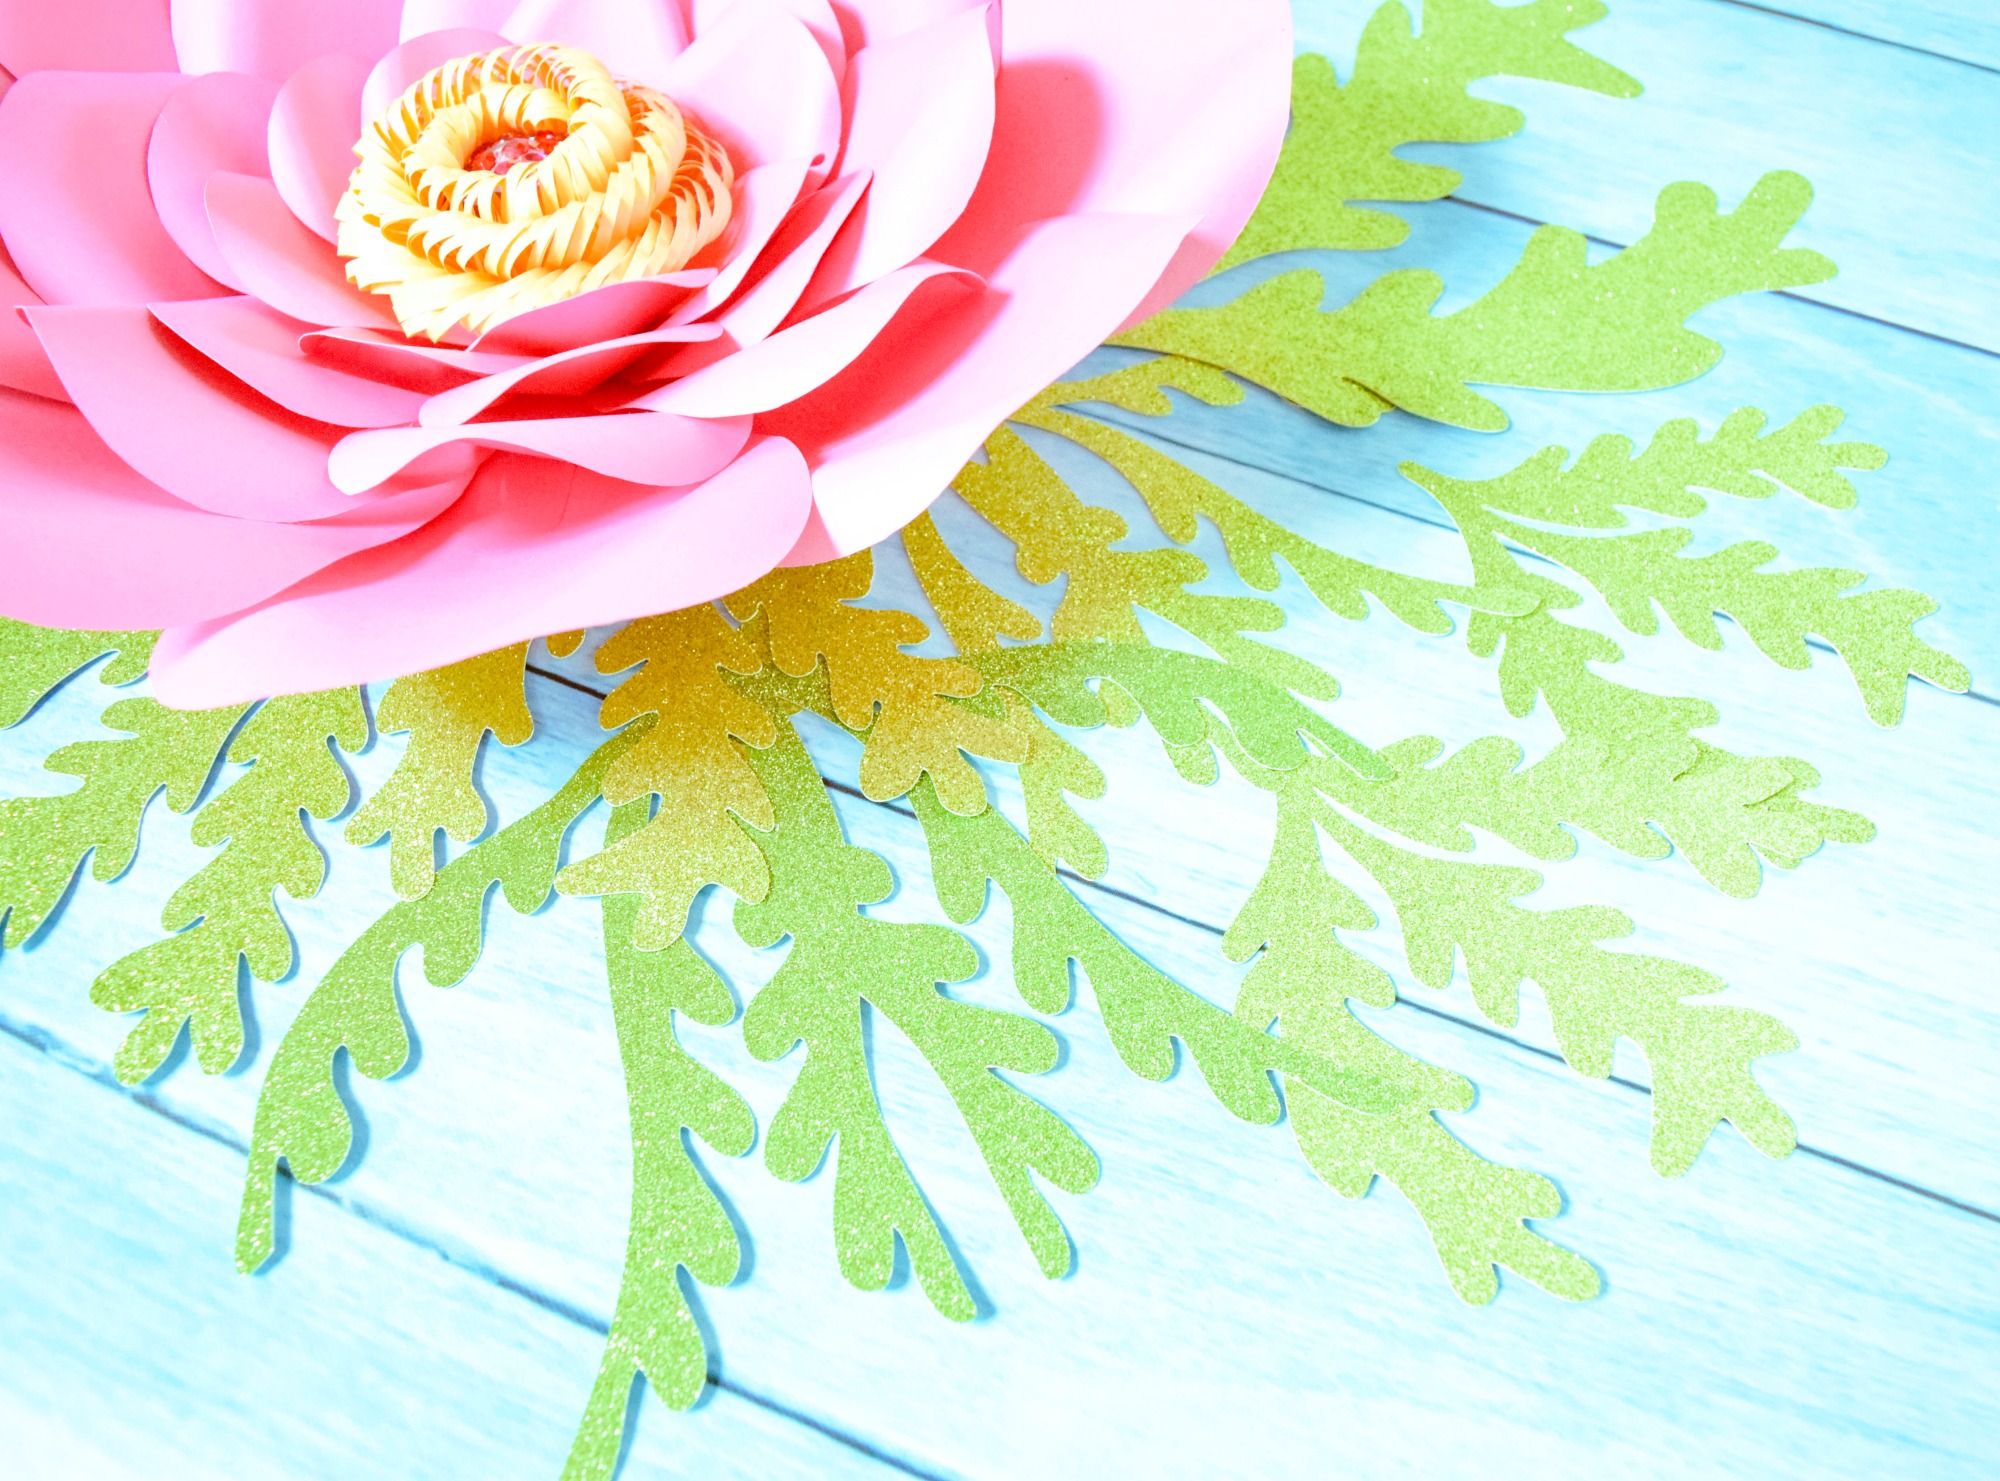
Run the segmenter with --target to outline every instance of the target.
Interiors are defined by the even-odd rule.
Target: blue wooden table
[[[1825,774],[1819,798],[1875,819],[1873,844],[1830,847],[1744,901],[1720,896],[1678,858],[1644,866],[1587,837],[1535,900],[1618,904],[1642,923],[1637,945],[1692,959],[1798,1031],[1803,1047],[1757,1068],[1800,1127],[1800,1152],[1773,1163],[1725,1128],[1683,1179],[1650,1171],[1644,1063],[1592,1082],[1561,1065],[1538,993],[1510,1032],[1484,1026],[1461,979],[1442,993],[1409,982],[1389,930],[1357,942],[1397,974],[1407,1002],[1369,1019],[1385,1036],[1481,1087],[1453,1130],[1488,1155],[1549,1173],[1569,1198],[1551,1232],[1600,1266],[1607,1290],[1579,1308],[1509,1278],[1490,1308],[1459,1303],[1411,1210],[1386,1189],[1349,1203],[1312,1180],[1284,1134],[1235,1122],[1186,1072],[1155,1086],[1122,1071],[1088,1007],[1059,1019],[1067,1063],[1034,1085],[1103,1158],[1103,1183],[1086,1198],[1051,1194],[1080,1252],[1073,1276],[1047,1283],[1028,1259],[959,1119],[893,1029],[877,1030],[881,1091],[906,1152],[979,1278],[986,1316],[965,1328],[940,1320],[909,1280],[870,1296],[841,1282],[827,1232],[831,1179],[780,1185],[754,1157],[706,1161],[751,1238],[745,1278],[701,1296],[720,1379],[692,1413],[640,1404],[626,1476],[1330,1476],[1558,1474],[1934,1477],[2000,1473],[2000,690],[2000,14],[1985,0],[1615,0],[1614,16],[1577,39],[1647,84],[1634,102],[1509,81],[1477,89],[1528,109],[1527,134],[1497,146],[1410,151],[1465,170],[1456,198],[1415,209],[1406,247],[1326,262],[1336,300],[1391,264],[1436,266],[1460,303],[1500,277],[1535,222],[1562,221],[1612,245],[1641,233],[1660,185],[1695,177],[1732,202],[1767,168],[1799,168],[1819,194],[1795,241],[1833,255],[1842,275],[1802,293],[1728,302],[1697,322],[1729,352],[1717,371],[1679,390],[1616,399],[1495,392],[1516,425],[1492,438],[1392,417],[1364,433],[1333,428],[1266,398],[1143,424],[1220,484],[1322,542],[1406,569],[1449,574],[1459,545],[1394,468],[1406,458],[1468,478],[1505,470],[1538,446],[1758,404],[1779,421],[1828,400],[1893,457],[1846,514],[1777,499],[1716,511],[1713,538],[1768,537],[1797,563],[1851,565],[1943,601],[1922,632],[1973,668],[1969,696],[1913,685],[1901,727],[1875,729],[1836,661],[1781,673],[1732,628],[1719,655],[1673,636],[1623,639],[1632,683],[1718,701],[1720,743],[1810,758]],[[403,969],[417,1062],[393,1083],[350,1086],[365,1132],[350,1170],[319,1189],[286,1188],[281,1258],[255,1279],[234,1274],[231,1237],[257,1081],[278,1035],[339,948],[392,901],[383,859],[320,829],[333,869],[319,901],[289,910],[303,965],[255,998],[249,1071],[209,1078],[179,1059],[137,1092],[120,1089],[108,1066],[128,1025],[87,1002],[97,969],[156,936],[159,902],[202,861],[185,820],[155,809],[137,865],[119,884],[80,883],[56,931],[0,960],[0,1464],[7,1477],[554,1476],[596,1366],[624,1252],[630,1143],[592,903],[562,900],[531,921],[496,908],[482,965],[448,992]],[[1111,843],[1112,869],[1091,905],[1141,952],[1219,1002],[1238,980],[1216,938],[1255,879],[1270,821],[1248,788],[1181,784],[1143,734],[1091,735],[1112,789],[1082,808]],[[1487,662],[1377,619],[1339,624],[1288,585],[1289,640],[1342,674],[1341,721],[1362,737],[1514,735],[1536,752],[1554,738],[1546,717],[1507,718]],[[588,650],[532,679],[536,743],[487,755],[482,782],[501,816],[516,816],[564,778],[598,731]],[[0,740],[0,793],[63,790],[39,762],[58,743],[92,734],[105,692],[81,678]],[[933,917],[922,838],[907,808],[839,797],[849,835],[891,860],[903,883],[885,915]],[[733,1029],[683,1032],[769,1119],[793,1067],[750,1060]],[[1345,65],[1372,0],[1300,0],[1300,43]],[[696,939],[741,989],[768,977],[776,954],[743,948],[713,904]],[[1006,938],[992,911],[974,929],[990,964],[967,996],[1002,1001]],[[383,739],[354,764],[365,784],[386,777],[401,743]],[[852,781],[854,748],[816,732],[822,767]],[[1079,491],[1116,503],[1116,476],[1074,460]]]

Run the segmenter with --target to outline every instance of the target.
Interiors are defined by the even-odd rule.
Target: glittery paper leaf
[[[950,1094],[1044,1274],[1059,1277],[1071,1266],[1069,1239],[1030,1173],[1074,1194],[1088,1190],[1097,1180],[1096,1158],[1067,1125],[996,1072],[1043,1073],[1058,1062],[1055,1036],[1034,1020],[952,999],[939,986],[973,976],[979,954],[962,935],[944,926],[883,921],[861,911],[891,893],[893,877],[879,855],[847,844],[820,778],[796,736],[786,732],[770,750],[748,753],[777,811],[777,827],[756,840],[771,862],[772,888],[764,902],[737,904],[736,930],[752,946],[770,946],[791,935],[790,953],[744,1013],[745,1045],[761,1060],[779,1059],[803,1043],[806,1057],[767,1134],[765,1164],[780,1178],[793,1182],[814,1173],[835,1141],[834,1237],[842,1273],[858,1289],[880,1290],[892,1275],[899,1236],[924,1293],[941,1313],[960,1322],[977,1314],[958,1262],[893,1141],[874,1090],[867,1046],[866,1012],[879,1012],[917,1048]]]
[[[742,1156],[755,1142],[755,1117],[739,1095],[680,1046],[672,1020],[677,1011],[709,1026],[729,1023],[737,1011],[729,989],[684,939],[658,951],[638,951],[632,941],[640,903],[631,895],[606,897],[602,911],[611,1005],[624,1069],[634,1149],[631,1227],[618,1300],[601,1366],[564,1472],[565,1481],[599,1481],[615,1473],[634,1377],[641,1373],[672,1408],[688,1409],[702,1393],[707,1377],[707,1352],[701,1329],[680,1287],[679,1270],[708,1285],[727,1284],[739,1271],[741,1252],[735,1227],[695,1160],[684,1134],[690,1132],[724,1155]],[[648,800],[642,797],[615,810],[605,837],[611,848],[647,825]]]
[[[270,699],[246,722],[229,751],[229,760],[252,768],[204,805],[193,823],[192,838],[197,847],[227,846],[173,894],[162,913],[162,926],[174,934],[130,954],[102,972],[91,989],[92,1002],[112,1012],[144,1012],[113,1060],[120,1081],[135,1084],[159,1070],[187,1024],[195,1056],[205,1073],[219,1073],[235,1063],[243,1048],[244,1032],[239,996],[239,959],[257,980],[273,982],[290,972],[295,956],[290,933],[276,907],[272,892],[282,887],[295,901],[313,898],[324,880],[325,858],[303,822],[303,814],[329,820],[351,800],[348,775],[329,750],[329,740],[352,753],[368,741],[368,721],[358,690],[343,690]]]
[[[420,899],[403,901],[380,917],[340,956],[305,1001],[275,1053],[258,1099],[237,1236],[237,1267],[254,1271],[273,1254],[273,1180],[281,1160],[300,1183],[322,1182],[341,1168],[352,1146],[352,1123],[334,1080],[335,1058],[344,1048],[356,1068],[374,1080],[395,1074],[405,1063],[409,1046],[397,994],[397,966],[405,951],[421,945],[425,977],[436,986],[452,986],[471,970],[482,946],[484,902],[496,882],[511,907],[525,915],[540,907],[550,893],[564,837],[578,816],[600,796],[604,773],[651,725],[643,719],[604,742],[551,799],[438,870],[433,888]]]
[[[78,670],[108,652],[115,656],[100,675],[101,683],[115,687],[136,681],[145,671],[156,634],[149,632],[103,632],[48,629],[0,617],[0,730],[13,725],[30,713],[49,692]]]
[[[81,778],[82,786],[59,795],[0,800],[0,917],[5,919],[4,946],[16,946],[33,935],[60,903],[82,861],[94,851],[93,877],[108,882],[123,873],[136,852],[142,818],[153,797],[164,790],[169,808],[184,813],[202,796],[222,746],[248,706],[191,712],[169,711],[148,698],[117,700],[103,713],[104,726],[129,733],[129,738],[80,742],[61,748],[46,760],[47,770]]]
[[[1509,425],[1501,407],[1470,389],[1474,383],[1562,390],[1635,391],[1680,384],[1710,368],[1722,354],[1719,344],[1682,326],[1698,308],[1736,294],[1817,283],[1833,276],[1833,265],[1817,252],[1779,247],[1810,201],[1810,185],[1799,175],[1778,171],[1763,177],[1733,212],[1718,213],[1715,193],[1699,184],[1672,184],[1659,196],[1654,226],[1639,242],[1593,265],[1583,235],[1554,225],[1537,228],[1516,267],[1484,297],[1447,316],[1432,314],[1444,281],[1429,270],[1407,269],[1384,274],[1342,309],[1323,312],[1324,281],[1312,270],[1282,274],[1219,307],[1167,310],[1119,338],[1115,343],[1185,356],[1231,371],[1339,424],[1369,426],[1390,406],[1454,425],[1495,432]]]
[[[1457,170],[1398,157],[1396,147],[1415,142],[1486,142],[1517,133],[1525,119],[1515,107],[1469,96],[1468,83],[1501,75],[1563,83],[1618,97],[1638,96],[1638,82],[1566,41],[1565,34],[1599,20],[1607,11],[1597,0],[1539,0],[1530,4],[1502,5],[1486,0],[1424,0],[1419,34],[1403,4],[1385,4],[1374,12],[1360,38],[1351,79],[1342,87],[1326,57],[1307,54],[1295,60],[1291,126],[1274,174],[1255,215],[1221,264],[1223,268],[1268,253],[1305,248],[1380,249],[1400,244],[1409,226],[1396,215],[1352,206],[1349,201],[1429,201],[1446,197],[1462,182]]]
[[[490,730],[503,745],[517,745],[529,740],[534,728],[524,693],[525,642],[443,668],[395,680],[378,706],[377,725],[382,734],[409,732],[408,746],[386,784],[356,812],[345,833],[349,842],[365,846],[389,836],[392,886],[402,899],[419,899],[430,890],[436,871],[437,832],[463,844],[482,835],[491,819],[473,774],[484,737]]]
[[[1013,913],[1013,977],[1025,1001],[1039,1012],[1061,1012],[1070,996],[1069,962],[1081,967],[1117,1052],[1128,1067],[1147,1079],[1162,1080],[1175,1070],[1175,1042],[1184,1043],[1217,1099],[1243,1120],[1269,1124],[1282,1112],[1270,1076],[1279,1072],[1300,1147],[1325,1181],[1349,1197],[1359,1197],[1379,1174],[1406,1192],[1429,1228],[1456,1289],[1469,1301],[1489,1301],[1497,1289],[1493,1266],[1502,1263],[1560,1295],[1593,1295],[1598,1282],[1588,1263],[1528,1230],[1523,1220],[1559,1213],[1561,1197],[1544,1178],[1485,1162],[1445,1131],[1432,1112],[1469,1109],[1473,1091],[1464,1079],[1405,1055],[1368,1031],[1343,1008],[1348,996],[1385,1006],[1395,996],[1385,977],[1333,945],[1329,930],[1299,955],[1259,964],[1234,1014],[1214,1006],[1142,961],[1087,910],[997,811],[966,819],[943,810],[921,787],[912,797],[927,833],[939,901],[954,919],[967,922],[981,913],[989,880],[1007,894]],[[1239,959],[1257,950],[1254,925],[1237,939]],[[1268,1032],[1283,1015],[1287,1033]]]
[[[721,670],[745,674],[758,671],[763,657],[753,640],[729,626],[713,607],[703,606],[630,624],[601,645],[595,662],[602,673],[642,666],[603,702],[600,721],[609,729],[649,713],[660,719],[606,774],[605,796],[617,804],[650,794],[662,799],[657,816],[599,853],[566,867],[557,885],[566,894],[601,895],[641,892],[633,941],[641,950],[658,950],[679,937],[694,897],[710,883],[720,883],[753,902],[764,897],[770,885],[764,855],[730,819],[732,814],[763,830],[773,826],[774,816],[761,784],[731,739],[761,748],[775,742],[778,728],[770,714],[725,683]]]

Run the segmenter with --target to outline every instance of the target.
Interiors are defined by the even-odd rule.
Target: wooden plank
[[[6,1157],[0,1157],[0,1416],[10,1477],[552,1476],[560,1470],[602,1334],[546,1306],[318,1196],[292,1197],[288,1256],[257,1280],[236,1275],[228,1253],[241,1151],[190,1130],[9,1034],[0,1034],[0,1119],[8,1128]],[[877,1476],[896,1473],[875,1459],[734,1393],[713,1391],[690,1424],[649,1400],[640,1410],[627,1474]]]
[[[2000,21],[1986,0],[1779,0],[1764,8],[1895,44],[1920,49],[1969,64],[2000,70]]]
[[[1993,138],[2000,137],[2000,79],[1994,73],[1719,0],[1618,0],[1609,18],[1577,35],[1578,43],[1642,80],[1645,96],[1623,101],[1540,83],[1497,79],[1475,85],[1478,94],[1521,107],[1530,119],[1522,136],[1500,145],[1408,148],[1408,155],[1448,163],[1466,174],[1457,197],[1626,244],[1645,232],[1661,187],[1689,177],[1709,185],[1732,207],[1765,171],[1786,167],[1807,175],[1818,195],[1792,243],[1828,253],[1842,275],[1801,295],[1991,350],[2000,350],[2000,204],[1990,186]],[[1374,0],[1303,0],[1296,8],[1298,45],[1330,55],[1344,74]]]

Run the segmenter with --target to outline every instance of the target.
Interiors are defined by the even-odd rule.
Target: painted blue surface
[[[1483,1153],[1554,1176],[1569,1204],[1546,1228],[1606,1272],[1605,1296],[1574,1308],[1509,1278],[1493,1307],[1466,1309],[1449,1291],[1412,1212],[1386,1189],[1348,1203],[1313,1181],[1284,1131],[1235,1123],[1187,1072],[1155,1087],[1118,1066],[1087,997],[1057,1021],[1067,1061],[1031,1085],[1098,1150],[1105,1178],[1088,1197],[1053,1196],[1080,1254],[1069,1279],[1041,1280],[940,1090],[892,1029],[875,1039],[890,1118],[993,1311],[966,1329],[938,1319],[910,1283],[867,1296],[840,1283],[827,1233],[830,1180],[780,1186],[752,1158],[707,1160],[752,1242],[750,1278],[702,1297],[724,1384],[689,1416],[643,1404],[627,1476],[1515,1475],[1979,1476],[2000,1452],[2000,768],[2000,478],[1993,166],[2000,95],[1992,54],[1984,6],[1800,0],[1763,9],[1698,0],[1629,0],[1584,39],[1643,76],[1653,102],[1613,104],[1527,87],[1528,137],[1449,155],[1468,171],[1467,199],[1419,209],[1408,249],[1325,263],[1336,298],[1402,260],[1434,264],[1466,296],[1504,272],[1527,228],[1484,206],[1628,240],[1658,186],[1688,175],[1732,191],[1809,143],[1820,200],[1804,234],[1851,270],[1815,300],[1764,297],[1702,316],[1729,358],[1691,387],[1617,400],[1499,392],[1516,426],[1490,439],[1392,417],[1362,434],[1327,427],[1267,400],[1140,423],[1239,495],[1331,545],[1408,569],[1450,574],[1456,545],[1394,468],[1404,458],[1470,477],[1509,466],[1538,445],[1758,404],[1780,419],[1829,400],[1893,457],[1841,515],[1783,498],[1717,509],[1714,538],[1768,537],[1792,563],[1852,565],[1945,602],[1924,631],[1971,663],[1980,694],[1913,689],[1901,727],[1872,727],[1831,654],[1800,675],[1775,670],[1732,629],[1720,655],[1668,636],[1622,640],[1633,682],[1717,701],[1723,745],[1813,760],[1824,800],[1870,814],[1876,842],[1828,849],[1743,902],[1721,898],[1678,859],[1642,866],[1589,839],[1532,902],[1618,904],[1642,923],[1638,945],[1695,960],[1798,1031],[1803,1047],[1758,1069],[1799,1123],[1802,1152],[1773,1163],[1724,1130],[1685,1179],[1661,1181],[1646,1166],[1647,1099],[1633,1084],[1584,1081],[1556,1062],[1538,994],[1506,1036],[1484,1030],[1461,981],[1440,994],[1410,982],[1390,930],[1357,937],[1409,1000],[1370,1019],[1387,1037],[1476,1081],[1482,1099],[1452,1126]],[[498,906],[482,966],[449,992],[404,973],[419,1062],[391,1084],[359,1084],[364,1154],[321,1193],[294,1192],[284,1258],[250,1281],[229,1263],[243,1142],[269,1050],[337,949],[388,903],[385,860],[322,829],[333,871],[321,900],[288,910],[304,966],[255,998],[257,1059],[216,1079],[182,1061],[133,1097],[107,1071],[126,1025],[86,1001],[97,968],[156,935],[159,903],[199,862],[184,820],[155,809],[137,865],[118,885],[80,884],[55,932],[0,961],[0,1465],[10,1476],[550,1476],[590,1383],[623,1252],[629,1146],[591,906],[566,901],[527,921]],[[1083,809],[1108,838],[1113,868],[1090,903],[1141,952],[1219,1002],[1239,978],[1217,942],[1260,864],[1269,818],[1247,788],[1179,783],[1143,732],[1089,736],[1112,790]],[[1463,641],[1329,619],[1288,584],[1289,641],[1340,673],[1339,720],[1371,740],[1507,732],[1534,749],[1551,739],[1544,717],[1512,721]],[[546,795],[596,734],[590,697],[537,679],[537,743],[489,756],[485,787],[509,817]],[[0,795],[67,786],[38,765],[54,744],[90,733],[104,693],[84,677],[0,741]],[[844,822],[902,877],[886,915],[935,919],[919,832],[905,811],[841,798]],[[751,1062],[730,1030],[686,1029],[686,1040],[769,1117],[796,1066]],[[745,995],[772,970],[711,903],[697,940]],[[1367,4],[1311,4],[1302,30],[1338,51]],[[1130,503],[1111,475],[1070,457],[1087,498]],[[1006,961],[1004,908],[972,928],[990,963]],[[1864,209],[1884,178],[1930,214]],[[816,733],[828,772],[852,780],[852,747]],[[371,786],[394,764],[393,738],[354,763]],[[1008,1002],[1004,966],[963,989],[974,1000]],[[1932,337],[1963,298],[1957,346]],[[595,684],[585,653],[552,668]]]

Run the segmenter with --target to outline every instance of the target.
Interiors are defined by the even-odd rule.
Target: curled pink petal
[[[18,307],[39,305],[42,301],[14,270],[11,262],[0,249],[0,384],[58,401],[70,400],[38,339],[25,320],[13,311]]]
[[[485,353],[414,343],[391,331],[362,329],[331,329],[310,331],[300,337],[299,348],[310,359],[333,368],[428,396],[490,375],[502,373],[529,362],[529,357]]]
[[[271,180],[232,173],[220,173],[210,178],[205,196],[215,239],[234,276],[255,296],[290,317],[318,325],[399,328],[384,299],[365,293],[348,282],[332,246],[306,228],[285,204]],[[153,299],[196,296],[155,293]]]
[[[714,268],[700,268],[607,284],[581,294],[533,309],[507,320],[472,342],[475,351],[543,356],[652,328],[697,290],[713,282],[717,274]]]
[[[842,173],[869,170],[874,178],[860,212],[835,241],[807,303],[825,302],[906,264],[924,252],[955,222],[979,181],[994,129],[993,61],[983,9],[964,11],[928,26],[871,46],[853,56],[844,88],[848,111],[847,135],[837,168]]]
[[[443,448],[470,446],[525,453],[567,462],[616,479],[658,486],[678,486],[711,477],[741,451],[751,433],[750,417],[705,420],[646,411],[608,415],[491,421],[466,426],[406,428],[353,432],[338,442],[327,465],[334,485],[353,494],[373,489]]]
[[[854,361],[926,284],[945,279],[961,293],[978,285],[977,277],[945,264],[917,263],[896,271],[864,287],[839,304],[638,399],[632,405],[693,416],[718,417],[757,413],[780,407],[816,389]]]
[[[237,72],[280,82],[310,60],[331,51],[347,51],[374,57],[394,47],[401,9],[400,0],[190,0],[171,0],[172,36],[181,71],[186,73]]]
[[[828,0],[776,0],[780,7],[797,17],[809,30],[825,55],[836,82],[844,75],[847,51],[838,17]],[[714,28],[723,12],[738,0],[695,0],[692,7],[693,21],[691,31],[695,36]]]
[[[514,395],[573,396],[592,390],[657,346],[717,338],[722,331],[714,325],[695,325],[666,328],[596,343],[528,362],[439,393],[423,403],[416,420],[425,427],[447,427],[465,424],[503,400]]]
[[[205,512],[182,503],[147,481],[109,449],[73,407],[0,389],[0,527],[6,531],[8,560],[0,570],[0,612],[52,628],[143,629],[200,621],[256,603],[345,556],[405,534],[447,507],[459,488],[439,486],[351,508],[345,520],[313,523],[268,523]]]
[[[1194,213],[1202,219],[1157,285],[1132,311],[1135,322],[1171,302],[1217,261],[1247,221],[1273,168],[1289,114],[1292,21],[1286,0],[1233,0],[1227,5],[1182,1],[1164,9],[1157,0],[1006,0],[993,149],[978,189],[957,224],[930,249],[930,255],[986,273],[1023,221],[1094,212]]]
[[[166,704],[208,707],[278,691],[330,687],[427,669],[528,637],[713,600],[769,571],[794,541],[811,505],[810,481],[798,451],[780,439],[762,438],[717,475],[690,489],[661,489],[623,483],[561,464],[503,455],[490,459],[456,506],[416,533],[328,568],[280,597],[230,617],[163,633],[152,663],[154,691]]]
[[[277,88],[262,78],[219,72],[192,78],[168,99],[152,130],[147,151],[147,173],[154,207],[167,233],[196,266],[223,285],[242,290],[215,241],[206,210],[205,189],[209,178],[220,170],[253,175],[264,173],[266,123]]]
[[[214,513],[272,521],[310,520],[348,512],[353,503],[327,479],[327,457],[344,430],[292,415],[228,375],[171,334],[141,306],[50,307],[24,310],[76,405],[112,450],[141,475],[184,502]]]
[[[864,48],[922,28],[965,10],[984,8],[985,0],[834,0],[833,7],[840,22],[850,56]]]
[[[424,399],[414,392],[341,371],[306,357],[299,344],[308,327],[247,296],[149,305],[153,317],[211,361],[264,396],[298,416],[337,427],[356,428],[405,425],[413,421]]]
[[[16,2],[0,6],[0,63],[17,78],[36,71],[171,72],[178,70],[166,5],[155,0],[136,5],[130,0],[65,0],[61,4]]]
[[[37,72],[19,80],[0,101],[0,232],[21,276],[48,303],[129,303],[154,298],[192,298],[228,291],[204,275],[176,246],[158,220],[146,178],[147,142],[161,108],[186,82],[179,75],[148,73]]]
[[[613,59],[618,76],[662,89],[671,63],[689,44],[686,23],[675,0],[521,0],[500,31],[519,44],[551,41],[581,48],[601,58]]]
[[[369,71],[367,64],[350,55],[334,52],[307,63],[284,82],[268,115],[266,138],[269,172],[282,199],[304,226],[331,243],[336,237],[335,207],[355,168],[354,144],[359,128],[362,91]]]
[[[829,559],[881,540],[928,506],[969,454],[999,422],[1097,345],[1164,268],[1193,224],[1188,217],[1097,216],[1058,218],[1031,226],[993,275],[986,292],[901,334],[891,331],[833,382],[760,424],[799,443],[813,467],[817,522],[789,563]]]
[[[506,36],[472,26],[417,34],[385,53],[372,69],[363,87],[361,118],[371,120],[380,117],[402,93],[431,69],[456,58],[509,46]],[[350,47],[333,46],[328,50],[354,50]]]
[[[806,183],[808,167],[804,161],[784,161],[753,167],[738,178],[734,186],[735,202],[726,259],[713,280],[692,294],[671,312],[672,321],[683,322],[700,317],[729,299],[746,277],[773,236],[792,214]]]
[[[404,0],[398,41],[406,42],[429,32],[462,29],[473,29],[499,33],[519,0]]]
[[[663,90],[692,112],[721,139],[739,169],[786,160],[807,159],[812,184],[829,172],[839,147],[842,115],[840,91],[825,55],[803,23],[772,0],[738,0],[670,66]]]

